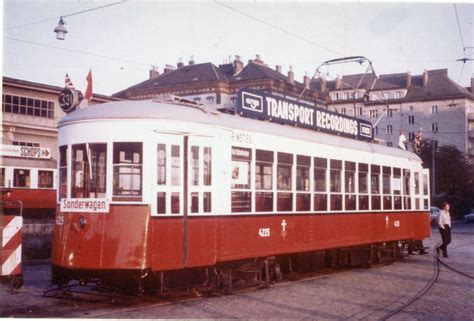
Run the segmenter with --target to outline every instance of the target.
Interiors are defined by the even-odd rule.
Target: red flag
[[[85,100],[90,101],[92,98],[92,73],[90,68],[88,75],[87,75],[86,79],[88,83],[87,88],[85,92]]]
[[[69,89],[74,89],[74,86],[68,74],[66,74],[65,77],[65,87]]]

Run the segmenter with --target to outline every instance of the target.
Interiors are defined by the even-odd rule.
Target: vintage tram
[[[239,272],[256,271],[266,281],[279,277],[279,271],[289,271],[310,262],[313,266],[370,264],[399,255],[402,242],[420,240],[430,236],[428,174],[419,157],[410,152],[365,141],[276,123],[276,118],[283,117],[281,108],[276,105],[272,121],[253,119],[223,112],[211,111],[201,106],[166,103],[151,100],[114,102],[77,110],[65,116],[59,123],[58,207],[56,217],[52,258],[53,282],[61,285],[75,279],[84,283],[94,281],[139,291],[163,289],[181,285],[205,285],[214,289],[225,286],[231,287],[233,278]],[[301,119],[313,120],[300,108],[291,108],[294,118],[298,111]],[[325,122],[335,122],[336,117],[327,116]]]

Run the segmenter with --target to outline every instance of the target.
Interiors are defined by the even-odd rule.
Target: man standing
[[[442,250],[443,257],[448,258],[447,251],[447,247],[449,243],[450,245],[451,239],[451,223],[450,212],[449,214],[450,207],[449,203],[443,201],[443,205],[438,218],[439,229],[442,239],[442,245],[437,248],[438,252]]]

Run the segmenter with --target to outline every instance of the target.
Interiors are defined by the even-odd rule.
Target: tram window
[[[369,196],[363,194],[368,194],[368,164],[360,163],[358,165],[358,176],[359,198],[359,210],[368,210],[369,208]]]
[[[323,158],[313,157],[314,165],[314,192],[315,190],[313,205],[315,211],[327,211],[327,204],[328,200],[326,192],[327,184],[327,159]]]
[[[292,190],[292,174],[293,158],[293,154],[283,153],[278,153],[277,176],[277,190]]]
[[[293,207],[293,194],[291,193],[278,192],[277,205],[277,211],[281,212],[284,211],[292,211]]]
[[[142,193],[142,142],[132,143],[124,142],[126,143],[113,143],[113,171],[114,175],[113,184],[113,192],[114,196],[119,196],[112,199],[119,201],[140,201]]]
[[[386,166],[383,166],[382,171],[382,183],[383,203],[383,209],[386,210],[391,210],[392,208],[391,184],[391,168]]]
[[[346,161],[345,164],[345,209],[348,210],[355,210],[356,208],[355,185],[356,168],[356,164],[353,162]]]
[[[255,188],[258,190],[272,190],[273,166],[273,152],[269,151],[260,150],[256,150],[256,166],[255,170],[256,174],[255,181]]]
[[[180,186],[180,177],[181,173],[180,169],[181,165],[180,152],[180,146],[178,145],[172,145],[171,148],[171,185],[174,186]],[[178,196],[179,198],[179,193]]]
[[[174,193],[171,193],[171,213],[174,214],[179,214],[180,212],[180,193],[176,192],[172,192]]]
[[[67,196],[67,187],[68,183],[67,168],[67,148],[69,148],[65,145],[66,146],[60,146],[59,149],[59,161],[60,165],[59,170],[59,199],[66,198]]]
[[[309,191],[310,169],[311,162],[311,158],[310,157],[297,155],[296,184],[296,190],[299,191]]]
[[[233,191],[232,194],[232,212],[250,212],[251,210],[251,192],[237,192]]]
[[[360,195],[359,198],[359,210],[368,210],[369,208],[369,196],[367,195]]]
[[[22,169],[14,169],[14,187],[30,187],[30,170]]]
[[[191,195],[191,213],[198,213],[199,211],[199,196],[198,192],[192,192]]]
[[[415,172],[414,175],[414,190],[416,195],[419,195],[420,193],[419,175],[419,173]]]
[[[381,209],[380,188],[380,166],[376,165],[371,165],[371,172],[370,176],[371,188],[371,209],[374,210],[379,210]]]
[[[411,174],[410,170],[404,169],[403,172],[403,190],[404,198],[403,196],[404,204],[404,208],[407,209],[411,209],[411,205],[410,188],[410,178]],[[398,208],[401,209],[401,208],[402,207]]]
[[[297,155],[296,181],[296,191],[309,192],[310,190],[310,175],[311,157],[305,156]],[[307,193],[297,193],[296,198],[296,211],[310,211],[311,205],[311,194]]]
[[[317,192],[326,192],[326,178],[327,160],[323,158],[316,158],[315,156],[314,161],[314,190]]]
[[[260,150],[256,150],[255,181],[255,189],[260,190],[271,191],[269,192],[261,192],[257,191],[255,195],[255,211],[260,212],[273,211],[273,192],[271,192],[273,185],[273,171],[274,153],[271,151]]]
[[[0,187],[4,187],[6,186],[5,183],[5,168],[0,168]]]
[[[197,146],[192,146],[191,149],[191,177],[192,185],[194,186],[198,186],[199,184],[199,147]]]
[[[427,175],[423,175],[423,195],[428,195],[428,177]]]
[[[204,192],[203,195],[203,211],[204,213],[208,213],[211,212],[211,193],[209,192]]]
[[[231,171],[232,178],[232,188],[250,189],[250,170],[251,154],[251,150],[246,148],[242,148],[232,147],[232,173]]]
[[[255,205],[255,210],[258,212],[262,212],[273,211],[273,193],[271,192],[256,192],[255,199],[256,204]]]
[[[157,214],[165,214],[166,212],[166,193],[164,192],[158,192],[157,195]]]
[[[235,190],[231,192],[231,212],[251,212],[252,193],[250,191],[250,185],[251,169],[250,165],[251,161],[251,149],[236,147],[232,147],[231,189]],[[241,191],[234,191],[238,189]]]
[[[311,197],[311,195],[306,193],[298,193],[296,197],[296,210],[299,211],[310,211]]]
[[[428,199],[424,199],[424,208],[425,210],[429,209],[429,204]]]
[[[41,188],[52,188],[53,186],[53,171],[49,171],[39,170],[38,173],[38,187]]]
[[[210,186],[212,182],[212,148],[208,147],[204,147],[204,154],[203,159],[204,157],[203,180],[204,186]]]
[[[327,194],[314,194],[314,210],[317,211],[327,211],[327,202],[328,202],[327,198]]]
[[[160,185],[166,185],[166,145],[164,144],[158,144],[157,147],[157,184]]]
[[[80,144],[72,146],[72,190],[71,194],[73,198],[101,198],[105,197],[106,181],[106,144]]]
[[[342,194],[337,194],[342,192],[341,180],[342,178],[342,161],[338,160],[330,160],[330,189],[331,193],[330,198],[330,211],[338,210],[342,210]]]

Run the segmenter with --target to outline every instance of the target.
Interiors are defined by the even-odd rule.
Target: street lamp
[[[66,33],[68,32],[66,28],[65,29],[65,24],[63,20],[63,17],[60,17],[60,19],[58,25],[54,30],[54,31],[56,34],[56,39],[60,40],[64,40],[65,38]]]

